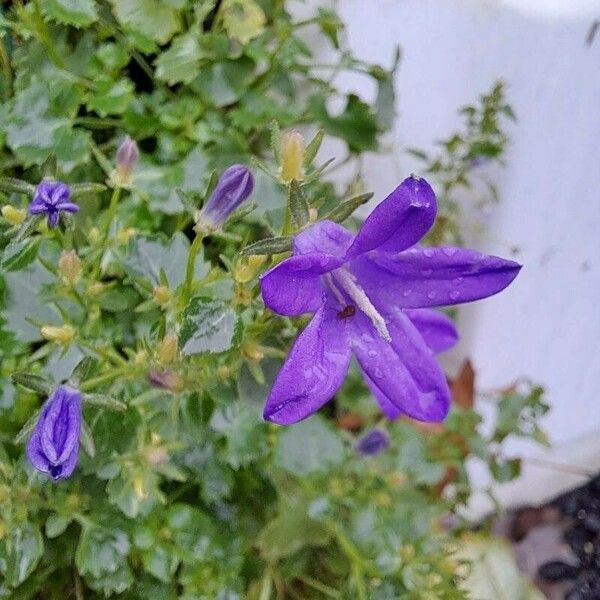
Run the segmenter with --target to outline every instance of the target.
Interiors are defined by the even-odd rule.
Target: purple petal
[[[313,225],[300,233],[294,238],[293,249],[295,255],[305,254],[322,253],[340,257],[344,256],[354,240],[354,234],[342,226],[332,221],[324,220]]]
[[[65,183],[61,182],[53,182],[53,187],[51,193],[51,198],[54,204],[68,201],[70,197],[70,189]]]
[[[328,304],[320,309],[297,339],[279,373],[270,392],[263,414],[265,419],[280,424],[291,424],[301,420],[314,413],[333,397],[342,384],[346,374],[351,357],[350,349],[345,338],[346,323],[336,318],[336,309]]]
[[[342,259],[325,254],[304,254],[290,257],[263,275],[260,279],[261,290],[264,302],[270,309],[279,314],[289,316],[315,311],[322,305],[324,292],[320,280],[321,275],[339,267],[342,263]]]
[[[75,203],[69,202],[62,202],[58,204],[57,204],[56,208],[57,210],[66,211],[71,213],[75,213],[79,211],[80,209],[79,205]]]
[[[418,420],[431,422],[443,420],[447,414],[450,403],[450,394],[445,376],[434,356],[415,327],[401,310],[395,310],[386,320],[392,339],[391,344],[381,338],[370,321],[361,313],[357,313],[352,320],[352,332],[350,336],[352,348],[362,369],[387,399],[402,412]]]
[[[389,252],[398,252],[410,247],[419,241],[431,227],[435,219],[437,208],[436,198],[432,189],[425,180],[411,176],[403,181],[392,193],[373,210],[362,226],[347,254],[348,258],[353,258],[374,249]]]
[[[447,350],[453,347],[457,342],[459,337],[452,319],[443,313],[439,311],[428,309],[408,309],[403,312],[406,314],[422,336],[427,344],[436,354]]]
[[[54,228],[58,225],[59,219],[59,214],[58,210],[53,212],[48,213],[48,225],[50,228]]]
[[[352,269],[375,305],[380,307],[393,306],[405,308],[421,308],[457,304],[485,298],[501,291],[511,283],[522,267],[515,262],[497,257],[484,255],[472,250],[451,247],[441,248],[415,248],[393,255],[376,252],[368,257],[361,257],[352,263]]]
[[[46,205],[42,199],[36,198],[29,204],[28,211],[31,214],[39,214],[46,213],[48,209]]]
[[[368,387],[380,406],[381,410],[389,420],[394,420],[403,414],[403,411],[393,404],[382,391],[368,375],[364,370],[362,372],[363,378]]]
[[[77,445],[66,458],[65,461],[58,465],[50,467],[49,472],[55,481],[69,477],[73,472],[77,464],[79,453],[79,445]]]
[[[31,436],[27,445],[27,456],[29,461],[33,466],[37,470],[48,474],[51,465],[42,449],[39,432],[36,428]]]

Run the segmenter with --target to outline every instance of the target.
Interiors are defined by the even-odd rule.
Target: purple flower
[[[250,171],[244,165],[233,165],[224,171],[210,197],[198,213],[197,222],[200,229],[214,230],[220,228],[232,212],[238,208],[252,193],[254,186],[254,180]]]
[[[132,174],[139,160],[139,150],[137,144],[130,136],[126,136],[126,137],[118,148],[116,156],[116,172],[115,174],[117,182],[122,185],[129,185],[131,182]]]
[[[261,289],[265,304],[278,314],[291,316],[314,311],[314,317],[295,342],[272,387],[264,411],[264,419],[281,424],[290,424],[305,418],[316,411],[335,395],[344,380],[352,355],[356,357],[365,379],[387,415],[392,418],[402,413],[421,421],[442,421],[449,410],[450,394],[444,374],[433,354],[451,346],[457,337],[449,318],[428,309],[438,306],[472,301],[492,295],[504,289],[517,275],[521,266],[514,262],[456,247],[430,248],[416,245],[432,226],[437,212],[435,193],[425,180],[410,176],[375,208],[356,235],[334,222],[324,221],[315,224],[295,237],[292,255],[261,277]]]
[[[55,481],[69,477],[75,468],[78,459],[81,422],[81,395],[79,390],[61,384],[43,406],[38,421],[27,446],[27,453],[30,463],[38,470],[44,473],[48,473]]]
[[[355,448],[358,453],[366,456],[370,456],[378,454],[388,448],[390,444],[389,435],[384,430],[375,428],[360,438],[357,442]]]
[[[79,212],[79,207],[76,203],[70,202],[70,189],[68,185],[62,182],[49,180],[43,180],[37,187],[32,201],[29,206],[29,213],[33,215],[42,214],[46,214],[48,219],[48,226],[52,228],[56,227],[59,221],[60,212],[65,211],[71,213]]]

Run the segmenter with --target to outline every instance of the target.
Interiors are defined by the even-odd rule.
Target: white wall
[[[389,157],[367,157],[365,170],[368,187],[380,199],[416,166],[401,152],[406,146],[430,147],[432,141],[445,136],[460,123],[455,109],[473,100],[500,76],[509,84],[509,98],[520,121],[510,129],[512,140],[505,169],[495,173],[502,201],[489,220],[485,237],[475,241],[480,249],[507,256],[510,247],[517,246],[524,269],[514,284],[500,296],[463,308],[459,323],[463,340],[458,352],[473,357],[480,387],[493,389],[523,375],[545,384],[553,410],[545,424],[557,446],[600,428],[600,32],[590,47],[585,44],[594,13],[600,19],[600,4],[597,0],[534,2],[523,0],[502,0],[506,3],[526,5],[530,10],[524,14],[494,2],[455,0],[344,0],[338,4],[354,53],[367,60],[389,65],[395,44],[402,45],[403,59],[397,79],[399,118],[390,138],[396,151]],[[360,77],[349,76],[339,82],[370,97],[374,93]],[[563,14],[561,19],[543,14],[546,5],[552,15]],[[534,453],[515,444],[514,450]]]

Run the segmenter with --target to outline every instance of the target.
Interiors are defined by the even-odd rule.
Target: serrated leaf
[[[245,44],[260,35],[264,29],[266,18],[262,9],[258,3],[253,0],[223,0],[220,10],[220,14],[223,21],[223,25],[229,37],[238,40],[240,43]]]
[[[340,223],[342,222],[352,215],[356,209],[367,202],[373,197],[374,193],[363,193],[346,200],[337,206],[324,217],[325,220],[331,220]]]
[[[5,248],[2,259],[2,268],[7,271],[14,271],[23,269],[33,262],[37,256],[39,244],[39,239],[29,239],[21,241],[11,242]]]
[[[309,220],[309,207],[301,187],[299,183],[296,180],[292,180],[289,185],[288,192],[288,205],[293,220],[297,228],[302,228]]]
[[[167,43],[180,28],[180,23],[178,17],[178,11],[172,6],[161,0],[111,0],[113,11],[117,19],[121,24],[134,30],[162,45]]]
[[[11,379],[14,384],[18,384],[39,394],[48,395],[54,390],[54,384],[44,377],[34,374],[22,372],[18,372],[11,375]]]
[[[121,114],[128,108],[134,97],[134,88],[132,82],[127,79],[122,79],[115,81],[108,79],[104,79],[96,83],[96,89],[94,94],[88,99],[87,106],[89,110],[94,111],[103,116],[114,114]]]
[[[10,529],[8,534],[0,543],[0,562],[5,582],[12,587],[16,587],[25,581],[34,570],[42,555],[44,550],[42,537],[40,531],[30,523],[23,523]]]
[[[46,17],[61,23],[78,27],[89,25],[97,20],[97,16],[96,4],[94,0],[46,0],[40,5],[43,13]]]
[[[339,435],[320,416],[316,415],[309,419],[301,422],[285,430],[280,436],[275,458],[276,463],[284,469],[298,476],[303,476],[320,472],[326,472],[341,463],[344,458],[344,445]]]
[[[89,427],[86,422],[82,420],[82,423],[80,435],[80,441],[81,445],[85,451],[88,456],[93,459],[96,454],[96,450],[93,438],[93,435]]]
[[[220,353],[228,350],[233,346],[239,327],[237,314],[228,304],[220,300],[214,300],[203,297],[195,297],[190,303],[183,313],[183,322],[179,336],[179,344],[184,354],[213,353]]]
[[[190,33],[175,37],[169,49],[161,53],[156,61],[156,69],[155,73],[158,80],[166,81],[170,86],[181,82],[190,83],[198,75],[200,68],[200,62],[203,56],[203,53],[199,43],[198,34]]]
[[[113,397],[104,394],[92,393],[86,393],[83,397],[84,402],[112,410],[121,411],[126,410],[127,405],[121,401]]]
[[[86,356],[77,364],[72,373],[69,379],[73,387],[78,388],[82,382],[89,378],[91,373],[94,369],[97,363],[97,362],[94,358],[90,356]]]
[[[254,255],[268,255],[281,253],[291,251],[292,248],[293,236],[283,236],[279,237],[267,238],[256,242],[247,246],[242,250],[242,254],[247,256]]]

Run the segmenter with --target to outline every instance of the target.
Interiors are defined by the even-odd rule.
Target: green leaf
[[[291,251],[293,238],[292,236],[285,236],[281,237],[276,237],[263,239],[247,246],[242,250],[242,254],[248,256],[252,255],[275,254]]]
[[[301,187],[300,185],[296,180],[292,180],[289,185],[288,190],[288,205],[293,220],[298,230],[308,223],[309,217],[309,207]]]
[[[179,344],[184,354],[213,353],[218,353],[226,351],[232,348],[239,334],[240,326],[236,312],[226,303],[220,300],[213,300],[203,297],[194,297],[183,313],[183,322],[179,336]]]
[[[203,55],[197,35],[193,33],[186,33],[186,34],[175,37],[169,49],[160,54],[156,62],[156,76],[158,80],[166,81],[170,86],[180,82],[189,83],[198,75],[200,68],[200,61]]]
[[[11,375],[11,379],[14,384],[18,384],[26,388],[43,395],[49,395],[54,390],[54,384],[46,378],[38,375],[22,372],[16,372]]]
[[[304,155],[303,166],[306,168],[310,167],[316,156],[321,146],[325,133],[323,129],[319,129],[313,138],[306,147]]]
[[[352,215],[356,209],[367,202],[373,197],[374,193],[364,193],[355,196],[344,201],[328,213],[324,218],[326,220],[331,220],[340,223],[342,222]]]
[[[122,79],[115,82],[109,79],[96,82],[97,87],[93,95],[90,96],[87,102],[88,110],[95,111],[103,117],[112,114],[123,114],[133,100],[134,96],[134,88],[132,82],[127,79]]]
[[[281,164],[281,130],[279,125],[277,121],[273,120],[270,124],[270,146],[274,156],[277,164]]]
[[[79,388],[81,383],[90,377],[98,362],[92,356],[85,356],[75,367],[72,372],[69,379],[70,384],[74,387]]]
[[[220,8],[220,14],[223,21],[223,25],[229,37],[235,39],[244,44],[257,37],[263,32],[266,21],[265,15],[261,7],[253,0],[224,0]]]
[[[284,504],[280,507],[278,516],[274,519],[259,533],[256,543],[262,555],[268,562],[273,563],[292,555],[306,546],[323,546],[328,543],[330,535],[324,525],[308,517],[308,505],[303,498],[292,497],[290,502]]]
[[[83,529],[75,554],[75,562],[80,574],[85,577],[86,581],[91,588],[108,596],[113,593],[120,594],[127,590],[133,583],[133,577],[126,560],[130,545],[128,537],[123,531],[116,527],[108,529],[86,525]]]
[[[7,271],[11,271],[22,270],[34,261],[37,255],[39,244],[39,239],[27,239],[23,241],[9,243],[4,251],[2,259],[2,267]]]
[[[190,247],[190,242],[182,232],[176,232],[169,242],[162,236],[136,236],[130,240],[128,252],[124,260],[124,266],[130,274],[143,277],[151,281],[152,285],[160,285],[161,281],[160,277],[161,271],[165,272],[169,286],[175,288],[183,282],[185,278],[186,265]],[[206,275],[208,269],[199,252],[196,262],[195,277],[200,279]]]
[[[357,153],[377,149],[377,135],[379,131],[379,125],[376,116],[369,105],[365,103],[356,95],[350,94],[347,99],[347,104],[343,112],[336,116],[329,115],[324,96],[314,96],[310,101],[310,108],[315,119],[319,121],[326,132],[334,136],[345,139],[351,152]]]
[[[317,473],[324,473],[338,465],[344,460],[344,446],[340,437],[326,422],[322,417],[315,415],[309,419],[301,422],[287,429],[281,434],[277,448],[275,460],[280,467],[296,475],[301,476]]]
[[[33,413],[28,419],[17,434],[14,439],[14,444],[19,444],[25,440],[34,430],[38,420],[41,411],[41,407]]]
[[[192,85],[193,89],[199,93],[205,101],[219,108],[230,105],[238,101],[254,78],[255,63],[250,59],[243,57],[235,61],[231,60],[213,63],[202,68],[198,76]]]
[[[0,568],[3,572],[6,583],[12,587],[16,587],[25,581],[34,570],[43,554],[44,549],[42,537],[40,531],[30,523],[24,523],[10,529],[8,534],[0,543]]]
[[[8,177],[0,177],[0,191],[3,191],[7,193],[19,193],[26,194],[30,196],[34,195],[36,187],[33,185],[20,179]]]
[[[46,17],[61,23],[78,27],[89,25],[97,20],[97,12],[95,0],[45,0],[41,4],[42,12]]]
[[[82,421],[80,440],[81,445],[85,451],[88,456],[93,459],[96,454],[96,450],[93,438],[93,435],[89,427],[85,421]]]
[[[45,525],[45,532],[47,537],[52,539],[57,537],[63,533],[66,529],[71,521],[71,519],[61,515],[57,514],[52,514],[47,518]]]
[[[121,24],[134,30],[162,45],[167,43],[176,32],[180,31],[180,23],[178,17],[178,11],[167,3],[161,0],[111,0],[113,11],[117,19]]]

